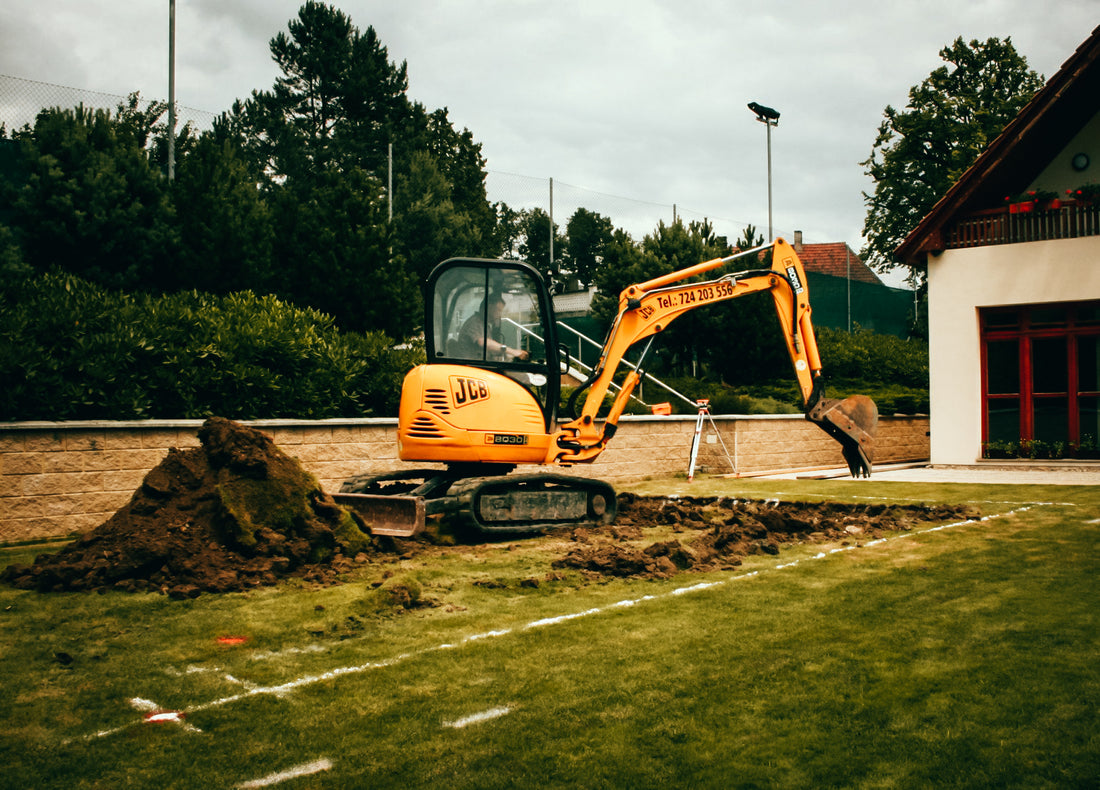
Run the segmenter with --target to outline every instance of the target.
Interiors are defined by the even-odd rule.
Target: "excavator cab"
[[[542,411],[543,432],[549,433],[555,422],[560,386],[560,365],[551,297],[540,274],[525,262],[456,258],[445,261],[436,267],[428,278],[425,297],[427,310],[425,339],[428,364],[467,366],[504,375],[528,391]],[[508,420],[502,413],[501,422]]]

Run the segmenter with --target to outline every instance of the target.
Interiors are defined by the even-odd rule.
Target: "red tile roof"
[[[843,241],[833,243],[807,243],[794,247],[806,271],[831,276],[846,278],[850,276],[851,280],[881,285],[883,284],[874,272]]]

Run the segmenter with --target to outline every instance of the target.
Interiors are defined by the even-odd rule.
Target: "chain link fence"
[[[70,109],[80,106],[92,109],[102,109],[114,111],[121,105],[128,105],[129,96],[98,92],[35,81],[7,75],[0,75],[0,121],[9,133],[27,126],[33,126],[39,111],[52,108]],[[210,128],[218,114],[176,104],[178,129],[189,123],[199,131]],[[140,98],[139,108],[146,109],[157,101],[167,102],[163,99]]]
[[[491,203],[503,202],[515,210],[539,208],[551,216],[561,232],[577,209],[582,207],[610,219],[614,226],[626,230],[636,241],[654,231],[660,222],[671,223],[678,218],[686,222],[708,220],[714,225],[718,234],[732,238],[740,237],[748,222],[718,217],[680,207],[674,204],[663,204],[602,193],[552,179],[488,170],[486,182],[487,196]],[[72,109],[80,105],[86,108],[114,110],[128,103],[127,96],[80,89],[0,74],[0,121],[9,133],[33,125],[39,112],[48,108]],[[189,123],[197,131],[209,130],[218,113],[176,104],[179,127]],[[142,97],[139,105],[144,109],[160,99]]]

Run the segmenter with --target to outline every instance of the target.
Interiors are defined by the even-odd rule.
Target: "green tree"
[[[397,133],[401,145],[395,146],[394,232],[399,249],[405,256],[413,273],[422,280],[438,262],[450,257],[498,257],[506,251],[495,208],[487,200],[484,164],[480,146],[468,130],[458,131],[452,126],[445,108],[428,114],[420,104],[415,104]]]
[[[867,210],[863,233],[868,242],[860,256],[880,272],[902,265],[894,259],[894,250],[940,198],[1045,83],[1043,77],[1027,67],[1026,59],[1017,53],[1009,38],[964,42],[961,37],[938,53],[947,65],[937,68],[920,84],[910,89],[908,106],[901,111],[887,105],[869,158],[860,164],[875,183],[874,194],[863,194]],[[918,281],[921,273],[911,272],[911,280]]]
[[[151,161],[147,146],[157,119],[167,109],[160,103],[140,111],[137,93],[114,112],[77,107],[71,110],[51,109],[40,111],[33,127],[14,132],[23,174],[18,183],[8,182],[0,192],[0,210],[17,230],[23,262],[37,271],[60,267],[107,286],[134,289],[157,289],[166,287],[176,264],[179,243],[174,214],[163,177]]]
[[[273,282],[271,267],[274,242],[274,231],[269,204],[257,187],[257,178],[247,165],[234,141],[216,133],[208,133],[201,136],[179,161],[171,194],[180,232],[181,252],[173,286],[180,289],[195,289],[220,294],[241,290],[268,292]]]
[[[250,99],[235,107],[255,157],[266,170],[289,179],[306,177],[312,172],[329,168],[359,167],[378,176],[383,170],[387,155],[386,147],[394,125],[408,109],[406,64],[392,65],[373,28],[361,33],[346,14],[329,5],[309,0],[288,24],[288,32],[281,32],[270,41],[271,56],[282,72],[270,91],[254,91]]]
[[[494,216],[493,244],[497,255],[510,259],[516,258],[519,254],[518,248],[523,234],[521,224],[523,217],[522,212],[514,209],[503,202],[497,202],[491,206]]]
[[[553,223],[553,255],[551,255],[551,221],[548,213],[540,208],[522,210],[519,222],[522,238],[518,245],[518,249],[521,259],[533,266],[543,275],[552,290],[556,291],[561,283],[561,258],[564,241],[557,223]]]
[[[581,207],[576,210],[566,224],[566,246],[564,254],[565,266],[571,274],[577,277],[586,288],[591,284],[605,247],[613,236],[614,229],[610,219]]]
[[[449,185],[449,192],[445,195],[467,229],[459,241],[461,254],[469,256],[497,256],[503,252],[496,234],[496,215],[487,197],[485,161],[481,153],[481,144],[476,142],[468,128],[458,132],[451,123],[446,107],[429,113],[421,104],[415,103],[405,117],[403,125],[395,133],[394,168],[399,173],[411,169],[413,156],[426,152]],[[394,214],[400,214],[399,205]]]
[[[392,240],[386,221],[386,206],[383,186],[374,176],[358,168],[343,172],[330,168],[306,180],[294,180],[272,189],[271,198],[276,235],[273,268],[279,274],[273,291],[288,302],[309,306],[333,316],[342,330],[380,330],[392,337],[407,337],[419,321],[421,296],[402,259],[391,254]]]
[[[397,176],[395,188],[395,213],[394,234],[399,248],[408,261],[411,274],[419,281],[424,281],[434,266],[449,257],[462,256],[478,256],[480,248],[468,217],[456,209],[452,196],[453,187],[437,166],[435,159],[427,151],[416,151],[409,159],[407,168]]]
[[[384,181],[390,135],[408,114],[406,65],[393,65],[372,27],[361,33],[346,15],[329,5],[309,0],[270,45],[272,56],[282,73],[270,91],[257,91],[223,121],[222,130],[237,139],[251,158],[249,165],[262,179],[274,226],[271,290],[290,302],[313,307],[334,316],[342,329],[379,329],[395,337],[406,337],[415,327],[421,299],[388,224]]]
[[[334,312],[342,327],[358,329],[381,328],[400,337],[414,329],[421,293],[413,286],[446,256],[492,256],[501,249],[496,214],[486,198],[484,161],[470,131],[455,131],[445,109],[431,111],[407,100],[407,66],[389,62],[388,53],[372,27],[361,33],[346,15],[329,5],[311,0],[271,43],[271,53],[282,72],[271,91],[257,91],[226,119],[225,128],[240,138],[266,182],[276,213],[276,291],[302,303]],[[388,305],[354,305],[363,286],[388,295]],[[384,194],[390,166],[395,174],[393,195]],[[308,236],[289,223],[291,217],[306,222]],[[337,222],[351,223],[344,231],[330,226]],[[321,267],[316,273],[303,271],[309,264]],[[298,250],[291,242],[305,242],[309,247]],[[362,186],[367,191],[359,197],[351,195]]]

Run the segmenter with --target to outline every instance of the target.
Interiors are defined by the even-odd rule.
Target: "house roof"
[[[956,216],[1001,204],[1004,195],[1024,191],[1096,113],[1100,94],[1100,25],[1046,84],[978,157],[973,164],[933,207],[895,251],[901,261],[918,262],[924,254],[939,252],[944,248],[941,230]]]
[[[846,278],[850,277],[854,281],[883,285],[877,276],[845,242],[835,242],[833,243],[822,243],[802,244],[795,249],[806,271],[831,276]]]

